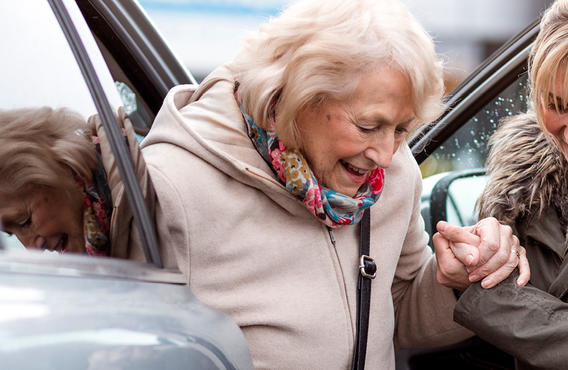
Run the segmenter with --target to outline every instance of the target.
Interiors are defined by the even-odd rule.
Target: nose
[[[389,167],[392,161],[392,158],[397,149],[399,144],[397,140],[394,132],[382,132],[384,133],[377,134],[370,142],[364,153],[365,157],[373,162],[377,166],[385,169]]]
[[[15,233],[16,236],[20,241],[26,248],[39,249],[44,249],[47,241],[45,237],[36,234],[29,231],[27,232],[19,232]]]

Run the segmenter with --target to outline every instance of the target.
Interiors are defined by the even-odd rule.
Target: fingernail
[[[525,283],[524,279],[520,278],[517,279],[517,284],[518,286],[522,286],[526,285],[526,281]]]
[[[491,279],[487,279],[481,282],[481,286],[484,288],[488,288],[492,285],[492,281]]]
[[[474,282],[480,279],[480,276],[477,274],[473,274],[469,275],[469,280],[470,282]]]
[[[440,221],[439,223],[438,221],[437,227],[438,231],[445,231],[447,223],[444,221]]]
[[[471,255],[466,256],[465,261],[468,266],[472,264],[474,259],[473,255],[469,254]]]

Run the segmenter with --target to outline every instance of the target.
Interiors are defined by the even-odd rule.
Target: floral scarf
[[[382,191],[384,180],[384,169],[378,168],[372,171],[367,182],[361,186],[356,195],[352,198],[320,185],[310,168],[305,158],[298,149],[288,149],[277,136],[272,122],[270,129],[265,130],[257,125],[251,116],[247,114],[243,106],[239,101],[237,92],[234,93],[245,121],[248,135],[258,152],[268,164],[288,191],[298,198],[317,219],[326,225],[332,227],[355,224],[359,222],[364,210],[376,202]]]
[[[112,212],[112,203],[110,190],[108,186],[100,152],[100,145],[98,137],[94,136],[92,139],[97,151],[98,167],[93,173],[93,184],[87,185],[83,179],[76,175],[76,180],[83,190],[83,201],[85,208],[83,214],[83,230],[85,241],[85,249],[87,254],[91,256],[108,256],[110,253],[110,242],[109,238],[110,230],[110,216]]]

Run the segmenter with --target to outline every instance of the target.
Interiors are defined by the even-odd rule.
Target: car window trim
[[[47,0],[70,46],[93,100],[108,138],[121,178],[125,188],[126,195],[141,236],[144,253],[147,261],[160,268],[163,266],[159,252],[156,234],[146,208],[141,189],[134,171],[132,162],[117,121],[91,60],[70,16],[67,9],[61,0]]]

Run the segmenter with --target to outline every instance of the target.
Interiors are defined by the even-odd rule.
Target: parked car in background
[[[128,152],[115,118],[117,108],[124,107],[140,138],[146,134],[167,91],[174,85],[194,82],[193,77],[177,60],[134,0],[28,0],[0,2],[2,56],[0,63],[2,86],[0,110],[47,106],[55,108],[64,107],[81,113],[85,118],[98,113],[109,139],[142,242],[146,263],[117,259],[35,252],[7,246],[16,244],[14,237],[0,236],[0,368],[8,369],[251,369],[252,364],[247,345],[241,331],[227,316],[200,303],[185,284],[185,279],[179,271],[163,269],[153,224],[153,218],[146,209]]]

